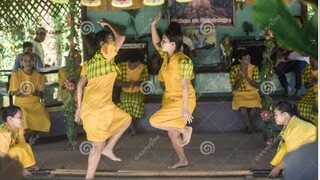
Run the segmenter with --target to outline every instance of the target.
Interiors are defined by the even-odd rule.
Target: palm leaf
[[[282,0],[271,0],[265,1],[259,0],[254,4],[253,9],[253,19],[266,29],[265,30],[269,28],[273,31],[276,37],[277,44],[282,47],[289,49],[295,50],[301,53],[312,57],[317,59],[317,25],[316,17],[312,18],[306,22],[304,28],[300,28],[296,22],[293,16],[285,6]]]

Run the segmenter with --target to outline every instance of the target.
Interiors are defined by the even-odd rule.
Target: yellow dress
[[[68,74],[66,68],[64,67],[65,68],[61,68],[58,72],[58,82],[60,87],[61,87],[65,84],[64,83],[68,78]],[[61,96],[64,103],[67,98],[67,90],[62,88],[61,89]],[[81,71],[81,67],[78,67],[77,71],[77,75],[80,75]],[[75,93],[75,97],[74,98],[76,102],[76,96],[77,92],[75,90],[74,95]],[[75,84],[74,83],[76,89],[76,82]]]
[[[315,142],[317,138],[317,128],[313,125],[312,124],[307,122],[300,119],[296,116],[293,116],[286,127],[284,127],[283,134],[282,139],[283,137],[283,143],[280,144],[278,150],[276,154],[271,162],[272,165],[275,166],[281,162],[287,153],[291,152],[308,143]]]
[[[31,148],[30,145],[25,142],[24,136],[24,132],[23,128],[18,129],[13,132],[8,127],[7,123],[2,123],[0,126],[0,152],[7,154],[12,158],[18,158],[19,162],[23,165],[24,168],[27,168],[36,164],[36,162]]]
[[[21,88],[23,89],[24,94],[21,96],[15,98],[14,104],[20,107],[22,111],[23,117],[23,128],[29,130],[45,132],[49,132],[50,128],[50,122],[49,115],[45,108],[44,104],[40,102],[40,97],[32,95],[31,93],[38,89],[39,84],[44,84],[45,79],[41,74],[35,71],[30,75],[25,74],[22,70],[18,70],[12,74],[10,80],[10,84],[9,91],[11,94]]]
[[[248,81],[244,80],[241,84],[241,85],[238,90],[233,90],[232,95],[233,95],[232,104],[232,109],[235,110],[239,110],[240,107],[253,108],[261,108],[262,106],[260,96],[258,92],[258,89],[250,85]],[[256,82],[260,81],[258,68],[256,66],[249,64],[248,71],[248,75],[250,79]],[[239,77],[238,73],[241,72],[239,65],[236,65],[231,68],[230,75],[230,82],[233,86],[239,79]]]
[[[113,86],[117,75],[118,69],[114,62],[115,52],[111,59],[105,59],[102,54],[99,50],[92,59],[86,62],[82,67],[81,76],[86,76],[88,80],[84,93],[81,110],[81,118],[83,122],[83,126],[87,136],[87,140],[94,142],[100,142],[105,141],[120,130],[120,129],[129,124],[131,120],[131,116],[122,110],[113,103],[112,98]],[[111,46],[115,46],[114,41],[108,45]]]
[[[161,109],[151,116],[150,121],[151,125],[170,127],[182,128],[186,126],[186,120],[181,116],[182,110],[183,99],[182,94],[182,89],[181,78],[187,78],[191,79],[194,77],[193,70],[193,65],[191,59],[182,52],[179,52],[173,55],[169,62],[168,54],[160,49],[157,49],[164,61],[159,72],[158,79],[164,82],[165,88],[162,105]],[[192,114],[196,105],[195,91],[191,83],[189,83],[188,106],[188,111]]]

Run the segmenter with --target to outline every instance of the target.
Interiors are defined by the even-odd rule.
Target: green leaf
[[[277,43],[280,46],[288,49],[295,50],[301,53],[312,57],[317,59],[317,43],[313,40],[317,35],[317,30],[318,22],[313,18],[309,21],[305,23],[306,27],[301,29],[293,16],[285,6],[282,0],[273,0],[263,1],[259,0],[254,4],[253,9],[253,19],[257,22],[263,27],[265,32],[268,29],[270,29],[274,32]]]

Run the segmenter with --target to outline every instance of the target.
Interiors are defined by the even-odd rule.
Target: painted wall
[[[94,26],[94,31],[96,32],[102,29],[96,22],[100,18],[104,17],[110,20],[116,24],[126,27],[124,32],[128,38],[131,38],[140,41],[147,41],[149,45],[149,55],[155,50],[151,44],[150,30],[150,24],[152,20],[157,14],[159,12],[163,10],[161,6],[156,7],[146,7],[139,9],[137,14],[134,20],[133,24],[134,25],[130,25],[130,16],[127,12],[123,11],[111,11],[107,12],[101,11],[92,11],[88,10],[87,15],[89,19],[93,22]],[[235,27],[216,27],[216,35],[217,43],[219,43],[221,39],[225,34],[229,34],[233,37],[246,37],[246,35],[242,28],[242,24],[245,20],[253,24],[254,32],[250,33],[250,38],[261,38],[259,35],[262,31],[257,24],[255,24],[251,17],[252,5],[244,5],[243,10],[236,11],[235,16]],[[192,57],[194,64],[199,65],[212,65],[220,63],[220,51],[219,46],[215,46],[215,47],[208,50],[202,50],[198,57]],[[301,11],[301,3],[288,3],[287,6],[291,12],[295,15],[300,15]],[[168,15],[158,23],[158,28],[160,33],[163,33],[168,23]],[[133,27],[133,26],[136,28],[136,32]]]

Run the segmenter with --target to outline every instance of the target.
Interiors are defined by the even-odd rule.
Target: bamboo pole
[[[249,170],[227,171],[168,171],[170,170],[164,171],[145,171],[125,170],[117,170],[113,171],[97,171],[95,175],[98,176],[105,176],[130,177],[135,177],[133,176],[140,177],[187,177],[228,177],[251,176],[254,174]],[[85,176],[86,174],[86,170],[72,169],[58,169],[51,171],[51,174],[56,175],[60,175],[81,176]]]

